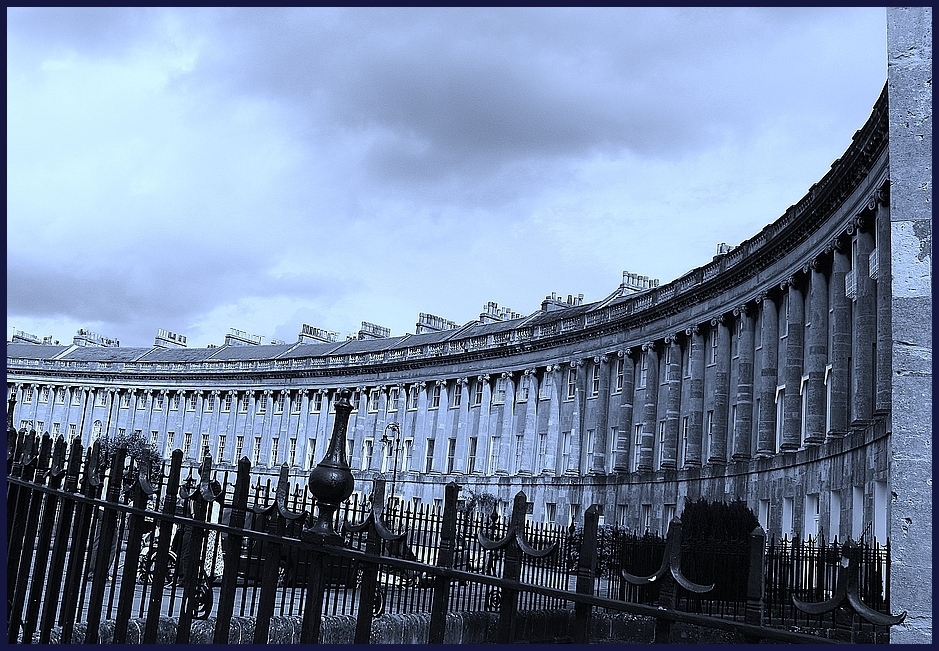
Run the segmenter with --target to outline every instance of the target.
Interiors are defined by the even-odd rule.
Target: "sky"
[[[15,328],[68,343],[82,327],[131,347],[150,347],[159,328],[187,336],[190,348],[222,343],[229,328],[294,343],[304,323],[348,336],[365,321],[389,328],[394,336],[414,331],[420,311],[463,324],[478,318],[489,300],[528,316],[553,292],[598,302],[618,288],[625,270],[668,282],[711,260],[719,242],[735,245],[755,235],[800,200],[850,145],[852,135],[866,122],[886,80],[886,25],[884,8],[518,8],[343,8],[337,9],[7,8],[7,341]]]

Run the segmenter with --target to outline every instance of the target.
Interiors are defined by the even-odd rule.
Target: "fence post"
[[[368,644],[370,640],[371,626],[373,620],[378,569],[377,565],[372,563],[364,563],[363,568],[354,638],[354,644]],[[371,502],[371,513],[360,526],[366,529],[366,540],[365,551],[369,556],[377,558],[381,556],[381,540],[376,526],[371,526],[380,518],[385,506],[385,480],[377,477],[373,482]]]
[[[102,613],[98,605],[102,604],[110,563],[110,555],[114,540],[116,526],[117,512],[105,505],[101,519],[100,529],[93,577],[84,643],[93,644],[99,641],[99,629]],[[106,499],[109,504],[119,503],[126,452],[126,448],[117,448],[111,460]]]
[[[133,512],[130,517],[128,540],[125,552],[120,594],[112,643],[119,644],[125,643],[135,592],[138,565],[144,526],[144,516],[139,512]],[[138,460],[133,460],[129,472],[136,470],[135,476],[129,477],[129,489],[132,495],[133,508],[143,511],[146,507],[150,497],[156,492],[150,483],[151,459],[147,453]]]
[[[674,610],[676,603],[676,584],[671,572],[665,572],[661,578],[658,606],[668,610]],[[681,527],[682,527],[680,519],[676,517],[670,522],[667,533],[668,543],[672,544],[672,550],[677,548],[678,552],[675,559],[680,562]],[[654,633],[654,644],[664,644],[669,642],[672,622],[663,618],[656,618]],[[673,567],[679,568],[680,564],[673,562]],[[665,557],[669,557],[669,549],[667,548]]]
[[[57,609],[58,595],[62,594],[61,589],[65,567],[65,556],[69,543],[69,533],[76,502],[70,497],[63,497],[51,560],[49,564],[51,570],[45,586],[47,595],[55,595],[54,599],[44,601],[40,625],[39,643],[44,644],[49,643]],[[69,459],[65,475],[64,488],[65,493],[76,493],[78,489],[79,474],[81,469],[83,449],[79,438],[75,436],[68,451]]]
[[[308,487],[315,499],[317,514],[310,527],[302,531],[301,539],[318,545],[342,541],[333,526],[333,517],[340,504],[354,492],[354,479],[345,454],[347,428],[352,406],[349,400],[351,393],[348,389],[342,389],[335,404],[336,415],[330,441],[323,459],[309,472]],[[301,629],[301,644],[318,643],[326,585],[324,573],[325,553],[315,547],[310,552],[310,571],[305,608]]]
[[[497,643],[504,644],[510,644],[515,642],[518,595],[518,590],[504,586],[502,594],[497,632]],[[521,557],[518,545],[510,543],[504,547],[503,579],[518,581],[521,573]],[[510,533],[523,531],[527,506],[527,497],[524,492],[519,491],[514,498],[513,507],[509,529]]]
[[[39,515],[43,500],[43,493],[31,487],[21,487],[22,501],[26,509],[17,515],[16,527],[21,531],[17,537],[23,541],[21,548],[10,561],[14,564],[14,573],[8,575],[8,581],[14,585],[14,595],[12,603],[7,602],[10,610],[8,624],[11,630],[11,643],[16,643],[19,630],[24,618],[23,610],[34,552],[34,545],[39,524]],[[41,486],[45,477],[45,470],[48,466],[51,454],[51,439],[48,434],[37,440],[34,444],[38,444],[39,452],[31,464],[24,468],[23,479],[32,482],[37,486]],[[25,520],[25,528],[22,528]]]
[[[248,496],[250,481],[250,462],[246,456],[239,460],[233,499],[227,524],[232,528],[226,535],[225,543],[224,570],[221,586],[213,640],[213,644],[229,644],[229,629],[234,607],[239,565],[241,555],[243,536],[236,532],[244,529],[246,519]]]
[[[51,491],[44,496],[43,517],[36,538],[38,544],[31,582],[23,631],[23,643],[31,643],[39,613],[42,594],[46,585],[47,571],[50,579],[56,573],[51,568],[49,562],[50,547],[54,541],[52,534],[59,498],[58,491],[65,473],[65,441],[60,435],[55,442],[52,453],[52,460],[46,476]],[[58,591],[46,593],[58,598]]]
[[[206,530],[197,524],[206,522],[209,503],[218,500],[222,491],[219,482],[210,479],[212,463],[211,455],[206,455],[199,468],[200,480],[191,490],[182,495],[183,499],[193,503],[189,522],[183,524],[180,533],[181,537],[180,556],[177,560],[177,575],[182,567],[183,573],[181,579],[184,583],[183,602],[180,611],[176,640],[177,645],[188,643],[191,632],[191,624],[202,599],[209,598],[206,610],[210,610],[214,594],[202,566],[201,553]]]
[[[456,530],[457,500],[460,487],[456,482],[449,482],[445,488],[444,508],[439,551],[437,561],[438,567],[452,567],[453,561]],[[429,629],[428,644],[444,644],[447,614],[451,581],[448,577],[442,576],[435,576],[431,616]]]
[[[579,551],[576,586],[576,592],[580,594],[593,595],[594,591],[597,556],[598,528],[600,510],[598,504],[593,504],[585,511],[583,533]],[[592,608],[589,604],[575,603],[575,618],[573,630],[573,643],[578,644],[585,644],[589,642],[589,625]]]
[[[23,526],[26,520],[32,491],[25,487],[15,486],[8,497],[8,518],[7,603],[10,608],[14,600],[17,583],[18,565],[22,551],[25,545],[25,532]],[[32,481],[35,474],[37,463],[35,432],[30,431],[17,446],[12,472],[12,476],[21,478],[26,481]],[[17,641],[19,618],[13,611],[8,622],[8,641],[13,644]]]
[[[758,626],[763,626],[763,603],[765,572],[764,562],[765,548],[765,533],[762,527],[758,525],[751,533],[749,539],[749,560],[747,586],[747,598],[745,610],[745,623]],[[747,636],[747,643],[757,643],[758,639]]]

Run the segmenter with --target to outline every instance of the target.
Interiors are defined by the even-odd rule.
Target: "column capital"
[[[664,338],[664,343],[670,345],[679,345],[679,338],[683,332],[679,331],[679,332],[667,334]]]
[[[456,383],[459,385],[464,385],[468,384],[469,380],[469,378],[467,377],[464,377],[456,379]]]
[[[262,392],[265,397],[269,397],[273,394],[273,390],[271,389],[266,389]]]
[[[749,312],[750,308],[749,303],[744,303],[740,305],[733,309],[733,315],[736,317],[747,316]]]
[[[712,327],[716,327],[718,324],[723,325],[725,322],[725,315],[721,314],[716,317],[711,319],[710,324]]]
[[[655,342],[651,341],[646,343],[642,344],[641,348],[643,352],[653,351],[654,353],[655,349]]]
[[[435,385],[438,386],[442,387],[446,387],[447,383],[447,379],[439,379],[435,381]]]
[[[527,376],[535,375],[536,373],[536,369],[534,368],[524,369],[524,375]]]
[[[211,391],[211,395],[216,397],[220,395],[221,394],[221,390],[216,389]]]
[[[423,390],[426,388],[427,382],[425,381],[419,381],[421,382],[417,382],[412,386],[416,386],[419,390]]]
[[[700,326],[697,324],[685,328],[685,332],[686,336],[699,335],[700,333]]]

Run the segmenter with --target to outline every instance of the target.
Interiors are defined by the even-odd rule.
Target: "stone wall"
[[[891,605],[894,612],[909,611],[905,623],[896,627],[891,639],[898,643],[932,643],[932,561],[932,449],[931,402],[932,376],[931,228],[932,166],[931,135],[932,104],[931,100],[932,8],[887,8],[891,246],[892,250],[892,282],[888,285],[892,293],[892,427],[893,435],[890,467],[892,488],[890,528],[893,560],[891,579]]]

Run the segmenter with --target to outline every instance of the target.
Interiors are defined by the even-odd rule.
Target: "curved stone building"
[[[348,427],[348,459],[362,481],[379,472],[396,475],[395,491],[403,500],[442,500],[442,484],[452,479],[477,492],[493,492],[506,506],[520,487],[530,496],[534,517],[566,524],[594,502],[603,506],[605,520],[640,529],[662,530],[684,501],[701,497],[747,500],[771,533],[858,537],[866,527],[886,539],[889,490],[887,464],[891,382],[890,273],[886,89],[846,153],[800,202],[753,237],[671,283],[630,292],[628,281],[597,303],[550,298],[531,316],[499,313],[493,318],[421,334],[330,342],[188,348],[9,344],[8,383],[17,394],[17,423],[88,441],[104,434],[140,430],[167,454],[179,446],[191,464],[207,452],[222,466],[247,455],[258,470],[272,472],[284,462],[300,474],[321,456],[332,428],[333,404],[339,388],[352,387],[355,409]],[[382,435],[398,441],[398,473],[394,473],[395,444],[382,443]]]
[[[746,500],[770,535],[891,538],[896,555],[894,604],[915,603],[924,592],[913,579],[915,553],[930,554],[931,508],[922,487],[932,475],[929,458],[931,389],[920,381],[931,376],[931,337],[917,332],[925,316],[931,334],[931,271],[922,272],[923,248],[931,242],[930,202],[916,194],[926,145],[910,131],[928,122],[926,143],[931,143],[931,108],[923,70],[902,53],[932,40],[919,14],[887,13],[892,32],[887,86],[846,152],[798,203],[754,236],[666,285],[645,282],[630,292],[631,277],[598,303],[547,298],[539,311],[524,317],[504,310],[462,326],[430,317],[416,333],[393,338],[373,328],[369,337],[342,342],[312,340],[306,331],[297,343],[202,348],[93,346],[8,343],[7,393],[16,397],[15,424],[89,441],[101,435],[139,430],[165,452],[182,447],[189,463],[208,452],[222,468],[245,456],[264,474],[287,462],[293,474],[303,475],[326,451],[338,389],[353,388],[354,407],[348,430],[348,457],[361,492],[376,472],[395,480],[394,495],[415,502],[442,502],[444,483],[455,480],[469,490],[493,493],[506,509],[519,488],[527,493],[533,518],[567,524],[593,503],[602,505],[605,522],[661,531],[688,499]],[[912,617],[905,624],[914,641],[925,626]]]

